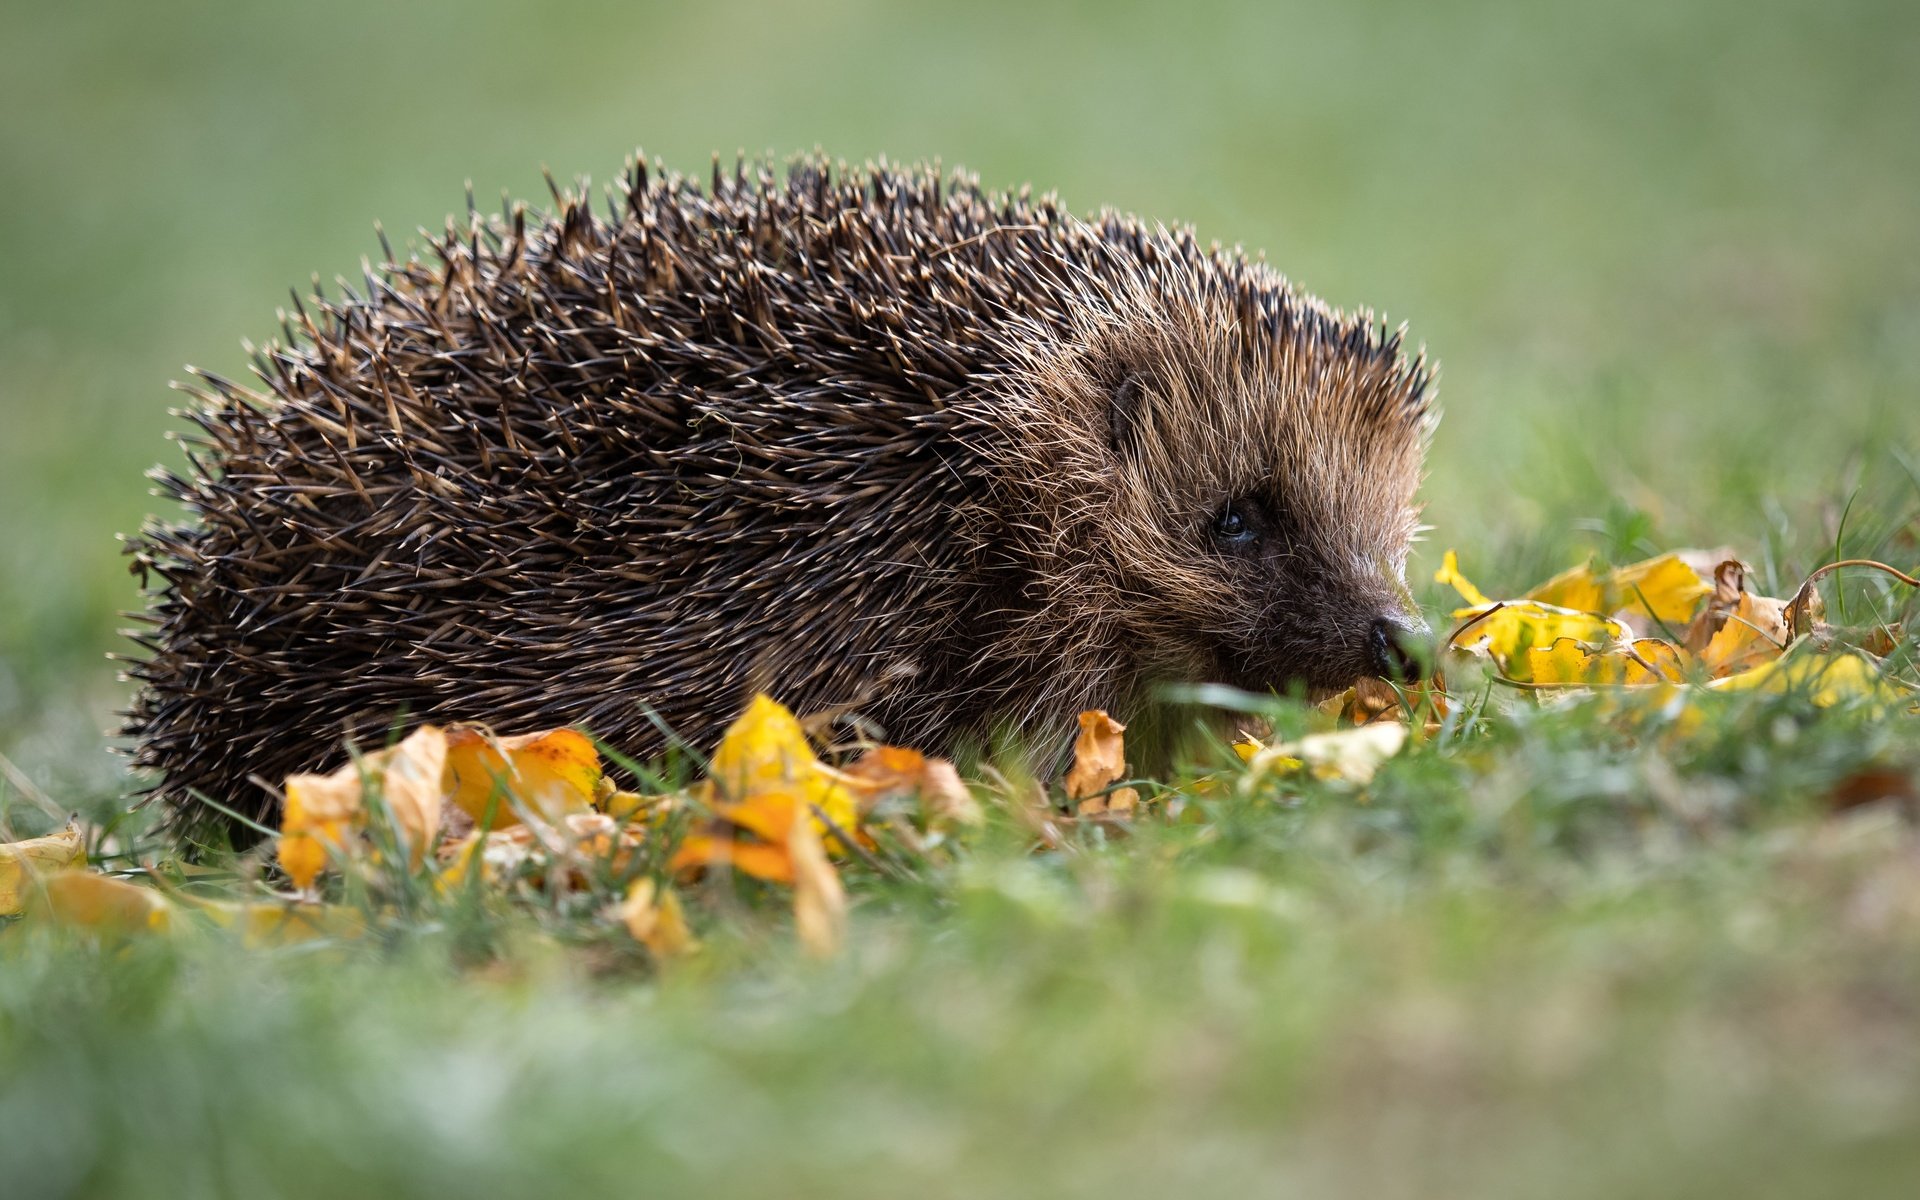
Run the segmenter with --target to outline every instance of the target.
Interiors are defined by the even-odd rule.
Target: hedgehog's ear
[[[1108,445],[1117,456],[1131,457],[1138,448],[1143,420],[1146,390],[1139,374],[1129,373],[1107,389]]]

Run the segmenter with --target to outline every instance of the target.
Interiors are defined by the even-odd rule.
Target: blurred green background
[[[1110,204],[1258,249],[1310,291],[1402,321],[1441,359],[1446,419],[1431,461],[1428,561],[1453,544],[1516,585],[1607,539],[1733,542],[1753,557],[1826,538],[1861,476],[1901,478],[1920,423],[1920,135],[1920,8],[1909,1],[1562,4],[1508,0],[1263,4],[809,3],[135,3],[7,4],[0,53],[0,748],[55,794],[111,794],[120,778],[99,734],[124,696],[108,662],[119,611],[137,602],[114,539],[155,509],[142,470],[172,456],[167,384],[188,364],[241,372],[241,338],[266,339],[289,287],[357,270],[377,218],[395,233],[442,222],[470,178],[480,196],[544,197],[540,168],[607,181],[634,147],[692,173],[716,150],[944,159],[1001,186],[1031,181],[1083,211]]]

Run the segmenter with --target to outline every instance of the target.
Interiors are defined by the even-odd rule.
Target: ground
[[[1196,6],[839,3],[817,7],[415,4],[40,7],[8,13],[0,54],[0,596],[0,749],[32,787],[97,818],[123,806],[130,788],[103,734],[126,695],[105,658],[135,594],[113,539],[157,510],[140,472],[175,456],[165,385],[188,362],[236,375],[291,284],[356,271],[374,233],[438,224],[464,194],[542,196],[539,167],[606,180],[636,145],[692,171],[739,146],[966,163],[995,186],[1033,180],[1081,211],[1106,203],[1251,246],[1331,303],[1373,306],[1439,357],[1446,418],[1433,451],[1416,587],[1437,621],[1451,602],[1426,581],[1449,546],[1491,591],[1514,591],[1597,552],[1613,562],[1680,545],[1730,545],[1776,596],[1837,555],[1920,563],[1920,284],[1919,13],[1904,2]],[[859,877],[846,956],[824,965],[796,953],[776,905],[713,924],[700,961],[664,974],[552,936],[555,919],[487,913],[473,927],[424,920],[350,951],[245,950],[213,934],[111,948],[0,927],[0,1172],[10,1196],[447,1194],[1139,1195],[1249,1190],[1392,1196],[1911,1195],[1920,1171],[1920,843],[1898,804],[1832,812],[1834,789],[1870,764],[1910,779],[1920,753],[1916,722],[1785,702],[1723,705],[1682,738],[1647,717],[1514,704],[1385,770],[1364,804],[1334,787],[1220,800],[1204,820],[1040,857],[1002,820],[956,863],[913,882]],[[1864,578],[1843,593],[1857,621],[1912,615],[1910,599]],[[38,819],[17,782],[0,782],[0,814],[23,829]]]

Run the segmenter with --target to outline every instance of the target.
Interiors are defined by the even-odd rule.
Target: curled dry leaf
[[[1792,638],[1792,628],[1786,614],[1787,603],[1743,592],[1698,655],[1698,660],[1712,677],[1718,678],[1750,670],[1779,657]]]
[[[22,912],[33,883],[43,876],[81,865],[86,858],[83,837],[77,826],[70,825],[59,833],[0,845],[0,916],[9,916]]]
[[[678,894],[669,887],[663,888],[651,878],[640,878],[631,884],[615,912],[633,938],[645,946],[655,959],[663,961],[684,957],[700,948],[688,925]]]
[[[1360,680],[1352,687],[1318,703],[1316,708],[1343,724],[1362,725],[1380,721],[1407,721],[1410,709],[1416,712],[1425,707],[1429,715],[1426,724],[1427,731],[1437,728],[1449,711],[1444,679],[1440,677],[1397,686],[1384,679],[1369,677]]]
[[[1084,816],[1132,812],[1139,803],[1138,792],[1132,787],[1105,791],[1126,775],[1124,726],[1103,710],[1089,710],[1078,715],[1080,730],[1074,745],[1074,760],[1065,778],[1064,784],[1068,800],[1076,802],[1076,814]]]
[[[982,812],[950,761],[926,756],[917,750],[891,746],[872,747],[844,771],[843,779],[862,796],[863,811],[883,801],[897,798],[916,799],[929,829],[950,825],[979,825],[983,819]]]
[[[356,841],[367,821],[365,787],[371,781],[392,812],[394,833],[403,840],[410,863],[417,865],[439,830],[449,738],[438,726],[422,726],[395,746],[352,762],[327,775],[299,774],[287,778],[278,855],[281,865],[297,888],[310,888],[332,855],[341,853]]]

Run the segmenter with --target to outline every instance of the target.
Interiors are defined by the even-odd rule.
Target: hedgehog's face
[[[1230,327],[1171,342],[1167,331],[1133,342],[1118,378],[1108,372],[1108,465],[1111,483],[1105,517],[1113,607],[1139,675],[1149,680],[1226,683],[1253,690],[1304,688],[1315,694],[1344,688],[1363,676],[1412,677],[1418,669],[1405,644],[1424,630],[1403,581],[1427,426],[1417,391],[1422,381],[1393,356],[1329,350],[1293,359],[1247,354]]]

